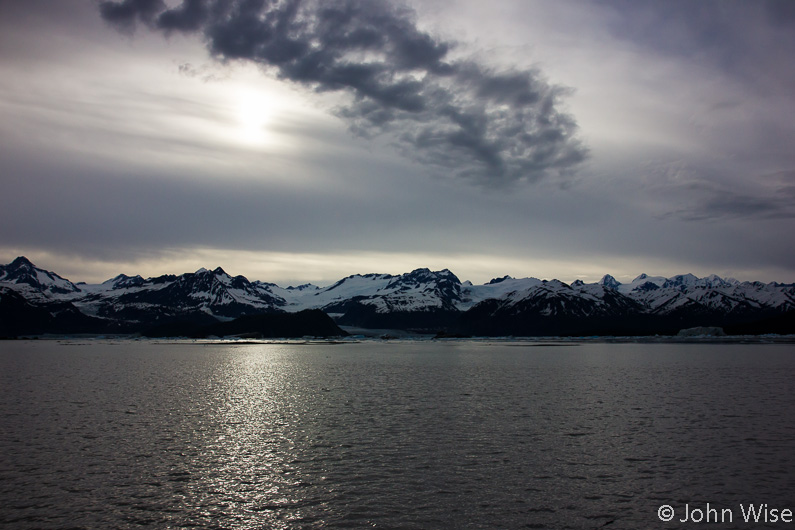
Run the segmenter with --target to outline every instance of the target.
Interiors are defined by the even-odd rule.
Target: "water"
[[[696,508],[708,516],[707,506],[734,519],[708,525],[717,528],[786,528],[795,523],[753,524],[742,521],[741,504],[795,509],[795,349],[792,345],[606,344],[553,345],[468,342],[365,342],[354,344],[263,344],[245,345],[85,341],[0,342],[0,528],[568,528],[685,528],[698,523],[677,521]],[[671,505],[677,517],[668,524],[657,518],[660,505]]]

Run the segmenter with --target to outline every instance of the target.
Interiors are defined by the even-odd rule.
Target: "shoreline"
[[[113,341],[173,344],[209,344],[250,345],[254,344],[333,345],[375,342],[467,342],[490,343],[515,343],[532,346],[574,345],[578,343],[587,343],[692,344],[795,344],[795,335],[737,335],[715,336],[690,336],[686,337],[670,336],[551,336],[525,337],[504,336],[494,337],[485,336],[465,337],[437,337],[430,335],[414,334],[401,330],[371,330],[370,334],[352,334],[347,337],[314,337],[253,339],[249,337],[201,338],[193,339],[184,337],[150,338],[137,335],[82,334],[66,335],[33,335],[17,337],[0,337],[0,342],[51,341]]]

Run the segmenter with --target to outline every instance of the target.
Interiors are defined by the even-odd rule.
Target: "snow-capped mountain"
[[[222,319],[231,319],[247,314],[273,312],[285,304],[285,300],[272,294],[268,284],[250,282],[243,276],[232,277],[219,267],[212,271],[200,269],[194,273],[188,273],[177,276],[169,275],[146,279],[121,275],[96,286],[83,286],[84,296],[72,299],[74,304],[87,314],[110,319],[144,322],[197,314]]]
[[[617,282],[613,289],[643,304],[648,312],[658,314],[670,314],[684,309],[727,314],[771,310],[785,312],[795,309],[795,286],[772,283],[766,284],[759,282],[741,282],[731,279],[725,280],[715,275],[699,278],[691,274],[674,276],[670,278],[652,277],[642,274],[629,284],[621,284]]]
[[[548,317],[565,315],[577,318],[586,318],[598,315],[606,315],[615,313],[617,309],[632,305],[627,298],[611,296],[612,292],[600,286],[589,285],[579,282],[570,286],[557,280],[550,281],[528,282],[520,290],[506,292],[497,297],[489,297],[475,307],[483,307],[487,301],[495,313],[519,314],[531,312],[539,315]],[[615,304],[613,299],[618,299],[625,304]]]
[[[7,265],[0,265],[0,284],[16,291],[23,295],[27,300],[48,300],[52,298],[80,293],[80,289],[76,285],[52,272],[41,269],[35,266],[26,257],[19,257]]]
[[[245,315],[287,313],[318,309],[334,317],[338,323],[361,327],[442,330],[489,335],[610,334],[675,333],[678,329],[700,325],[743,325],[785,315],[788,323],[795,312],[795,284],[741,282],[712,275],[701,279],[689,273],[668,278],[643,274],[624,285],[608,274],[595,283],[501,277],[480,286],[461,281],[450,270],[434,271],[424,268],[400,275],[380,274],[351,275],[323,288],[310,284],[286,287],[227,274],[222,268],[145,279],[140,276],[119,275],[99,285],[75,284],[20,257],[0,269],[0,303],[19,304],[18,297],[38,308],[54,307],[69,308],[91,319],[82,324],[100,322],[111,328],[135,330],[171,322],[214,322],[234,319]]]
[[[325,289],[319,290],[310,301],[319,304],[318,307],[332,313],[345,312],[352,305],[365,306],[380,314],[403,312],[456,311],[461,301],[461,282],[453,273],[447,270],[436,272],[423,268],[401,275],[392,275],[374,274],[350,276]]]
[[[624,334],[623,324],[630,318],[641,314],[646,310],[642,304],[616,290],[609,281],[589,284],[577,280],[570,285],[557,280],[540,280],[534,279],[514,280],[513,284],[518,284],[519,290],[503,292],[500,296],[486,299],[472,307],[463,317],[466,327],[482,334],[544,335],[585,334]]]

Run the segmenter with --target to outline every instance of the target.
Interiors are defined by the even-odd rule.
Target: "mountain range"
[[[378,274],[351,275],[323,288],[310,284],[286,287],[229,275],[222,268],[148,278],[121,274],[100,284],[73,283],[53,272],[38,268],[23,256],[0,268],[0,336],[90,333],[141,333],[153,336],[247,335],[256,336],[333,336],[346,334],[338,326],[377,329],[401,329],[415,332],[470,336],[552,336],[676,334],[680,329],[713,325],[734,334],[795,333],[795,284],[741,282],[712,275],[701,279],[689,273],[668,278],[643,274],[625,284],[608,275],[594,283],[502,277],[481,285],[463,282],[448,270],[418,269],[402,275]]]

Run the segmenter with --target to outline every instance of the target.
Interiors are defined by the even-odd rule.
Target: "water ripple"
[[[119,343],[110,348],[95,340],[65,349],[59,342],[15,342],[0,343],[0,419],[0,528],[140,528],[573,528],[577,529],[659,527],[656,509],[663,504],[678,506],[708,501],[724,507],[759,501],[791,508],[789,493],[795,490],[794,352],[791,345],[584,344],[577,348],[514,348],[511,344],[453,343],[364,343],[339,346],[274,344],[173,346],[143,342]]]

